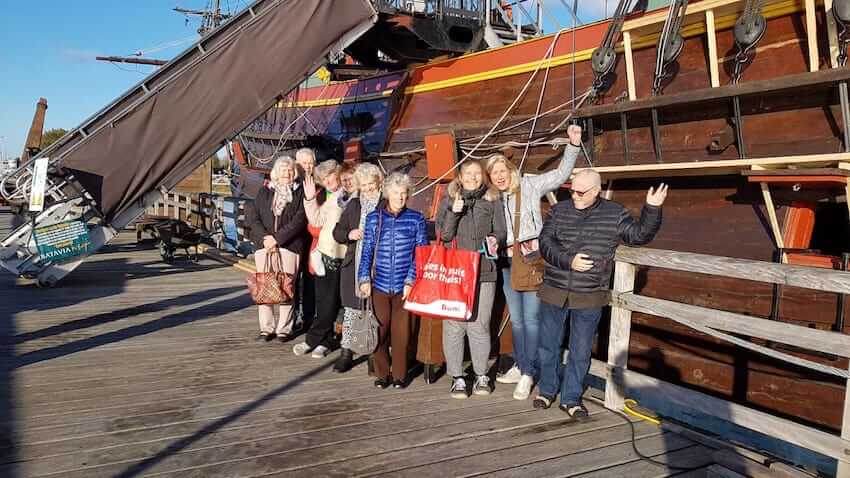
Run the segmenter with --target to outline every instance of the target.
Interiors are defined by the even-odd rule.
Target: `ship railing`
[[[499,0],[484,0],[485,19],[488,26],[511,30],[515,33],[515,41],[522,41],[525,36],[536,36],[543,33],[543,7],[540,0],[534,0],[530,6],[521,1],[504,2]],[[506,9],[510,8],[511,14]]]
[[[486,0],[373,0],[375,6],[378,11],[395,14],[400,13],[412,15],[421,14],[433,16],[437,18],[453,17],[482,22],[484,17]]]
[[[623,410],[625,398],[635,392],[645,399],[661,401],[680,409],[702,413],[827,456],[837,460],[837,478],[850,478],[850,386],[846,387],[840,436],[775,415],[677,385],[627,369],[632,313],[636,312],[670,320],[712,337],[793,365],[820,373],[838,376],[846,385],[850,373],[848,369],[809,360],[758,344],[766,342],[814,352],[812,356],[832,355],[837,363],[846,364],[850,354],[850,336],[839,332],[809,328],[782,322],[641,295],[634,291],[638,268],[654,268],[803,288],[827,293],[850,294],[850,272],[681,252],[620,246],[616,254],[607,363],[593,359],[590,373],[606,380],[605,404],[608,409]]]

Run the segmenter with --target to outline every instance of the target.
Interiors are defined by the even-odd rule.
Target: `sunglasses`
[[[579,191],[574,189],[569,189],[570,194],[575,195],[578,197],[582,197],[595,189],[595,187],[590,188],[583,191]]]

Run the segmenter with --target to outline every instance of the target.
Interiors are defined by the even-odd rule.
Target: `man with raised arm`
[[[540,313],[541,324],[539,353],[540,369],[539,393],[534,402],[534,408],[548,408],[560,390],[560,408],[571,417],[585,417],[588,413],[582,402],[584,383],[590,364],[592,343],[603,309],[610,300],[610,281],[616,248],[620,242],[630,245],[643,245],[651,241],[659,230],[662,219],[661,207],[667,195],[667,186],[663,183],[656,189],[650,187],[639,219],[635,219],[623,205],[598,197],[602,188],[600,175],[591,168],[579,172],[573,177],[570,200],[561,202],[553,207],[540,235],[540,249],[546,263],[543,283],[538,293],[541,302]],[[566,365],[562,367],[561,348],[567,319],[569,322],[569,352]]]

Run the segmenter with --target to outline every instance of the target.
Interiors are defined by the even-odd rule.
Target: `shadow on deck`
[[[624,419],[589,401],[590,418],[574,422],[556,409],[534,411],[529,401],[512,400],[512,387],[499,384],[493,396],[456,400],[449,398],[447,380],[428,386],[420,379],[404,390],[376,390],[363,363],[344,376],[329,371],[336,354],[322,360],[293,356],[290,345],[254,342],[256,312],[245,292],[243,274],[207,261],[162,265],[155,250],[120,243],[93,257],[55,289],[43,290],[19,284],[7,273],[0,278],[0,414],[0,476],[131,477],[153,474],[160,476],[478,476],[703,476],[712,450],[645,422],[634,422],[637,449],[670,467],[642,460],[633,452],[630,426]],[[685,472],[675,467],[695,467],[696,471]]]

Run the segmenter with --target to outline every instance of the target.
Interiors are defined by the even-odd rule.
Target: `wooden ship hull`
[[[565,135],[563,125],[569,114],[585,126],[587,162],[580,157],[578,168],[591,164],[603,174],[605,196],[639,211],[649,187],[662,181],[671,184],[663,226],[651,247],[765,261],[778,260],[817,267],[846,268],[850,236],[847,201],[850,160],[846,104],[842,107],[840,85],[850,79],[850,71],[838,66],[838,29],[822,3],[809,0],[765,0],[762,12],[767,24],[765,34],[751,52],[739,82],[731,85],[737,54],[732,28],[745,3],[732,0],[702,0],[689,3],[681,30],[685,45],[659,95],[652,95],[658,39],[668,12],[664,9],[629,16],[623,24],[616,65],[606,87],[594,98],[580,101],[595,81],[590,57],[610,26],[608,20],[503,47],[426,64],[394,76],[392,89],[367,87],[382,78],[344,83],[346,92],[362,88],[383,99],[345,100],[341,94],[316,102],[322,86],[300,92],[307,99],[284,102],[274,114],[293,119],[312,103],[313,107],[292,129],[343,143],[365,133],[363,157],[379,160],[386,170],[406,170],[424,187],[442,167],[424,152],[430,134],[450,131],[461,146],[458,154],[488,155],[497,145]],[[629,368],[730,400],[833,431],[841,428],[845,384],[836,378],[790,367],[708,337],[668,320],[636,312],[632,331]],[[636,292],[665,299],[845,333],[848,305],[842,296],[794,288],[776,288],[760,283],[654,269],[639,271]],[[522,171],[533,174],[550,169],[562,153],[547,143],[530,147]],[[353,135],[339,129],[351,111],[367,111],[380,120]],[[847,361],[826,354],[814,355],[768,343],[785,351],[843,369]],[[415,196],[414,207],[432,211],[435,187]],[[524,147],[507,145],[500,149],[520,163]],[[326,156],[341,157],[340,149],[327,148]],[[604,357],[607,344],[598,343],[599,356]]]

